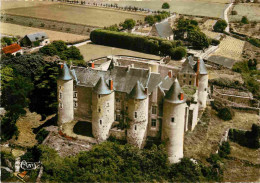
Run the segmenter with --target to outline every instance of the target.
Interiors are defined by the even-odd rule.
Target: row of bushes
[[[149,15],[145,17],[145,22],[149,24],[151,27],[154,23],[159,22],[164,19],[170,16],[170,13],[165,11],[163,11],[159,13],[154,15]]]
[[[237,80],[234,81],[228,78],[217,78],[215,79],[209,80],[209,84],[210,82],[213,86],[214,85],[222,87],[232,88],[242,90],[246,90],[246,88],[244,87],[242,83],[241,83]]]
[[[251,148],[256,148],[256,149],[260,147],[260,141],[259,143],[260,133],[260,126],[255,124],[253,124],[251,130],[252,131],[244,131],[236,129],[230,129],[229,134],[229,138],[230,140],[239,144],[243,146],[245,146]]]
[[[91,31],[90,38],[93,43],[98,44],[115,47],[132,50],[151,54],[160,55],[169,55],[174,59],[181,59],[182,57],[186,56],[186,49],[182,46],[182,42],[180,41],[171,41],[160,38],[151,37],[147,37],[131,34],[126,33],[103,30],[100,29],[98,30]]]

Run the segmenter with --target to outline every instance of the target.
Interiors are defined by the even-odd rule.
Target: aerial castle
[[[158,138],[165,142],[170,162],[175,163],[179,161],[183,156],[183,144],[185,131],[193,130],[197,123],[199,110],[206,107],[208,80],[208,74],[203,59],[195,59],[189,56],[180,69],[176,69],[170,68],[165,65],[150,66],[134,67],[133,64],[127,65],[123,65],[124,61],[119,59],[113,58],[109,60],[109,66],[105,69],[96,68],[93,62],[89,68],[77,67],[68,68],[66,64],[61,65],[61,73],[57,82],[59,108],[58,106],[58,123],[61,128],[64,123],[68,123],[74,120],[84,120],[92,123],[92,133],[95,139],[99,141],[105,141],[110,135],[110,131],[113,124],[122,122],[128,124],[126,130],[125,138],[127,142],[139,148],[143,148],[147,138]]]

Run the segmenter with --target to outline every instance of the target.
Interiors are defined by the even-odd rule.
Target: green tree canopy
[[[122,24],[123,29],[128,29],[129,30],[134,29],[132,28],[136,25],[136,21],[133,19],[126,19]]]
[[[249,24],[249,21],[247,17],[245,16],[243,16],[241,20],[241,23],[245,24]]]
[[[209,41],[207,37],[203,32],[197,31],[189,31],[188,34],[187,39],[192,46],[196,48],[202,49],[210,47],[209,46]]]
[[[162,9],[169,9],[170,7],[169,3],[166,2],[162,4]]]
[[[214,31],[219,32],[223,32],[227,26],[227,22],[225,20],[221,19],[220,21],[219,19],[213,27]]]
[[[155,24],[156,21],[153,15],[149,15],[145,17],[145,22],[147,22],[151,27],[154,23]]]

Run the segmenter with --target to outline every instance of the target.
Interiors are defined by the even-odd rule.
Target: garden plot
[[[0,30],[1,34],[17,36],[23,37],[24,35],[37,32],[45,32],[49,37],[51,41],[58,40],[62,40],[66,42],[76,42],[82,40],[88,39],[90,37],[86,36],[79,35],[73,34],[60,32],[37,28],[28,27],[14,24],[6,23],[2,23],[1,21],[1,25]]]
[[[114,10],[100,8],[81,6],[76,6],[61,4],[50,4],[52,5],[38,6],[31,7],[25,8],[21,8],[9,9],[5,11],[8,14],[23,16],[38,18],[66,22],[77,24],[87,25],[100,27],[109,26],[114,24],[118,24],[128,18],[132,18],[132,19],[144,21],[145,14],[126,12],[121,12]]]
[[[160,57],[155,55],[145,54],[146,53],[137,52],[129,50],[117,48],[106,46],[91,44],[88,44],[78,47],[79,48],[81,53],[84,57],[85,62],[86,61],[90,61],[89,60],[106,56],[111,55],[126,55],[140,57],[154,59],[160,59]]]
[[[220,56],[224,57],[238,61],[242,59],[242,54],[245,42],[246,41],[242,41],[229,36],[225,36],[227,37],[223,39],[219,45],[219,49],[214,53],[210,56]]]
[[[167,1],[170,5],[170,11],[172,12],[176,12],[182,14],[192,15],[203,16],[214,17],[219,18],[223,18],[223,14],[225,7],[226,9],[227,4],[221,3],[216,3],[216,1],[203,1],[197,0],[199,1],[190,0],[186,0],[182,1],[178,0]],[[161,7],[163,2],[161,1],[148,1],[150,2],[144,1],[108,1],[105,3],[111,4],[116,3],[120,6],[134,6],[142,8],[148,8],[154,10],[162,10]],[[219,1],[225,2],[226,1],[218,0]]]
[[[229,15],[229,18],[230,22],[236,22],[241,21],[242,17],[246,15],[250,22],[251,21],[255,21],[259,22],[260,20],[260,4],[252,3],[248,4],[244,3],[240,3],[240,4],[235,5],[233,9],[235,11],[237,11],[237,15]]]

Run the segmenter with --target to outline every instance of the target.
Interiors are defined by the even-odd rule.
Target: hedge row
[[[108,30],[103,30],[99,29],[91,32],[90,37],[91,41],[96,44],[98,44],[115,47],[137,51],[146,53],[150,54],[161,55],[169,55],[174,59],[179,59],[180,55],[183,57],[186,56],[186,49],[182,47],[182,42],[180,41],[171,41],[160,38],[152,37],[148,37],[131,34],[127,33],[110,31]]]
[[[252,126],[252,130],[250,131],[244,131],[236,129],[230,129],[229,134],[229,138],[230,140],[235,142],[243,146],[245,146],[251,148],[259,148],[260,146],[259,137],[260,139],[260,126],[253,124]]]

